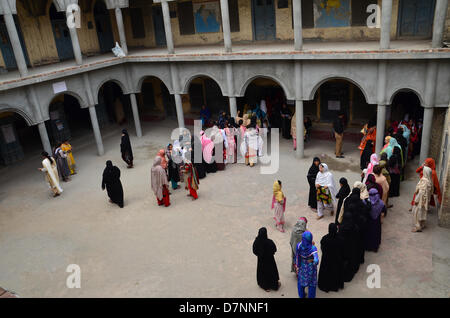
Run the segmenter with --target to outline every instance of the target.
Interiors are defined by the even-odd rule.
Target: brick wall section
[[[440,156],[444,125],[446,112],[447,108],[435,107],[433,114],[433,126],[431,132],[431,136],[429,152],[429,156],[435,159],[437,165],[439,165]]]
[[[449,169],[447,169],[447,171],[444,182],[442,182],[443,187],[442,187],[441,191],[443,191],[443,198],[441,207],[439,213],[439,226],[447,228],[450,228],[450,176]],[[450,160],[446,163],[450,165]]]
[[[444,173],[442,177],[441,184],[441,191],[443,195],[443,199],[439,211],[439,225],[443,227],[450,228],[450,157],[448,157],[445,163],[439,164],[438,178],[440,175],[443,168]],[[446,129],[443,133],[443,138],[445,138],[445,134],[450,132],[450,114],[448,110],[446,116],[445,120],[445,124]],[[450,142],[448,140],[447,149],[450,149]],[[442,145],[442,148],[445,148],[445,145]]]
[[[450,4],[448,7],[446,21],[444,33],[444,41],[450,42]]]

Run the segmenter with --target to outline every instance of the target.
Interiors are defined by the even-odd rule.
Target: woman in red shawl
[[[159,150],[158,155],[160,158],[161,156],[161,165],[164,170],[168,169],[167,168],[167,160],[165,155],[165,151],[166,150],[163,149]]]
[[[376,125],[369,128],[367,124],[362,130],[364,135],[358,148],[359,150],[360,148],[360,156],[361,156],[366,146],[367,141],[372,140],[373,144],[372,153],[375,153],[376,133]]]
[[[166,172],[161,165],[161,157],[156,155],[153,165],[151,169],[151,183],[152,189],[156,196],[159,206],[163,205],[167,208],[170,204],[170,200],[168,188],[169,184],[167,178]]]
[[[435,160],[432,158],[426,158],[424,162],[416,171],[416,173],[419,173],[421,179],[423,176],[423,167],[426,166],[432,169],[432,181],[434,190],[433,195],[431,198],[430,205],[432,206],[436,206],[435,200],[434,199],[434,195],[437,195],[439,204],[441,204],[442,200],[442,194],[441,194],[439,182],[436,171],[436,167]],[[413,207],[415,199],[415,195],[411,203]],[[412,209],[411,207],[410,212]]]
[[[186,163],[185,166],[185,172],[187,176],[187,180],[185,189],[189,190],[189,192],[188,196],[192,196],[192,200],[196,200],[198,198],[197,191],[199,188],[199,180],[197,172],[195,168],[192,164],[193,163]]]

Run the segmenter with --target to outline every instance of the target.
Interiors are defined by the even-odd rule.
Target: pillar
[[[138,138],[142,137],[142,132],[139,115],[136,98],[136,94],[135,93],[131,93],[130,96],[131,103],[134,120],[136,132],[136,134]]]
[[[161,0],[162,11],[163,15],[164,24],[168,53],[170,54],[174,54],[174,47],[172,34],[170,17],[170,13],[168,4],[166,0]]]
[[[302,50],[303,39],[302,38],[302,21],[301,4],[301,0],[294,0],[292,1],[293,9],[294,31],[294,48],[299,51]]]
[[[127,54],[128,56],[128,52],[126,38],[123,20],[122,11],[121,13],[121,8],[117,7],[116,6],[115,11],[116,21],[117,23],[120,41],[121,47],[126,56]]]
[[[70,36],[71,38],[74,55],[77,65],[81,65],[82,63],[82,57],[81,50],[77,33],[77,30],[74,26],[73,28],[69,28]]]
[[[230,116],[234,118],[237,116],[237,98],[235,97],[229,97],[230,112]]]
[[[28,71],[25,58],[23,52],[13,16],[11,13],[5,13],[4,18],[8,34],[13,50],[16,62],[19,72],[22,77],[27,75]]]
[[[302,158],[304,157],[304,120],[303,105],[303,101],[301,100],[297,100],[295,101],[296,129],[297,146],[296,153],[297,157]]]
[[[47,153],[52,154],[51,144],[50,143],[47,131],[45,124],[45,122],[42,122],[38,124],[38,127],[41,140],[43,147],[43,148]]]
[[[386,114],[386,105],[378,105],[377,108],[377,116],[376,137],[376,142],[375,153],[379,154],[384,144],[384,134],[385,130]]]
[[[92,125],[96,142],[98,151],[98,155],[101,156],[104,154],[104,148],[103,146],[101,134],[96,113],[96,109],[94,105],[89,107],[89,112]]]
[[[392,9],[392,0],[382,0],[382,8],[381,23],[380,44],[380,49],[389,49],[390,43],[390,31],[391,27]]]
[[[182,105],[181,94],[175,94],[175,98],[176,108],[178,123],[179,128],[183,128],[185,127],[184,122],[184,116],[183,109]]]
[[[221,11],[222,15],[222,22],[223,34],[224,40],[225,52],[230,53],[232,52],[232,48],[231,35],[230,26],[229,11],[228,0],[220,0]]]
[[[442,47],[442,42],[447,12],[448,4],[448,0],[436,0],[434,19],[433,28],[432,44],[432,48],[438,48]]]
[[[420,163],[423,163],[426,158],[428,157],[429,147],[431,135],[431,129],[433,125],[433,114],[434,108],[432,107],[425,107],[424,110],[423,126],[422,131],[421,149],[420,152]]]

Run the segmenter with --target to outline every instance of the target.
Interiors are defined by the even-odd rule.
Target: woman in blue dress
[[[315,298],[316,293],[317,279],[317,268],[319,261],[318,252],[316,246],[314,246],[312,241],[313,237],[311,232],[307,231],[302,234],[302,241],[297,245],[296,254],[296,262],[298,281],[298,293],[300,298],[305,298],[305,287],[308,287],[308,298]]]

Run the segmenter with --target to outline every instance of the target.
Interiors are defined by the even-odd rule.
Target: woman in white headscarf
[[[328,167],[324,162],[319,165],[319,171],[316,177],[317,200],[318,204],[317,205],[318,215],[317,219],[321,219],[324,215],[323,213],[326,208],[331,209],[331,215],[334,215],[334,210],[336,206],[336,197],[337,191],[334,180],[333,175],[329,170]]]
[[[432,169],[424,165],[423,171],[423,175],[416,187],[414,200],[413,213],[413,219],[414,227],[411,232],[421,232],[425,226],[425,222],[427,218],[427,213],[429,209],[429,205],[431,198],[433,194]]]
[[[63,190],[60,186],[58,173],[57,166],[55,159],[49,156],[50,155],[46,152],[42,152],[42,155],[41,153],[43,159],[42,164],[42,168],[37,168],[41,171],[45,173],[45,176],[48,183],[49,187],[53,193],[53,197],[59,196],[63,191]]]

